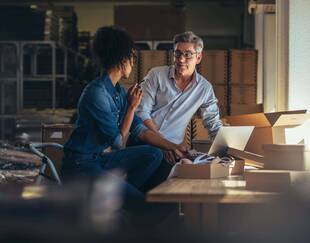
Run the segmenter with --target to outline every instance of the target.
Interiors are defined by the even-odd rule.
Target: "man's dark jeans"
[[[141,191],[146,192],[152,189],[160,184],[165,181],[170,173],[173,166],[173,165],[170,164],[163,158],[159,166],[156,170],[141,188]],[[129,137],[127,144],[127,146],[128,148],[132,146],[134,147],[137,146],[143,146],[144,143],[135,141],[132,137]]]

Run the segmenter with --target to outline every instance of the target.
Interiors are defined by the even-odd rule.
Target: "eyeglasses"
[[[198,53],[196,52],[187,51],[183,52],[179,50],[175,50],[174,53],[174,57],[179,58],[183,55],[185,58],[185,59],[189,59],[193,58],[194,55]]]

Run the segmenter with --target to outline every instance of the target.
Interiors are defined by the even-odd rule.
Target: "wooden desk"
[[[269,202],[280,197],[279,193],[251,191],[245,189],[245,182],[242,176],[230,176],[230,177],[218,179],[186,179],[174,178],[166,181],[152,190],[147,195],[147,201],[152,202],[165,202],[184,203],[185,224],[192,228],[201,230],[203,228],[207,227],[211,230],[218,230],[219,223],[218,216],[219,204],[253,204]]]

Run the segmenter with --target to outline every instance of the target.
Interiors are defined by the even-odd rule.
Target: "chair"
[[[63,149],[63,145],[56,143],[30,143],[29,146],[30,150],[35,154],[39,156],[42,160],[42,162],[41,166],[39,170],[39,174],[35,182],[35,184],[41,184],[43,179],[46,178],[57,182],[58,185],[61,185],[62,183],[60,178],[53,161],[47,156],[40,151],[39,149],[47,147],[53,147],[59,149]],[[48,176],[45,172],[47,165],[51,172],[51,176]]]

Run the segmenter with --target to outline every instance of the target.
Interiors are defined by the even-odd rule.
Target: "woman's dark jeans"
[[[65,149],[64,154],[61,176],[65,179],[74,177],[75,179],[87,177],[91,178],[95,178],[103,172],[107,172],[116,169],[124,171],[127,175],[127,182],[135,187],[139,189],[151,176],[156,171],[160,164],[163,157],[161,150],[157,148],[147,145],[143,145],[139,146],[135,146],[113,152],[98,154],[81,154]]]
[[[147,145],[139,145],[108,153],[96,154],[81,154],[65,149],[62,164],[61,176],[64,181],[76,180],[95,179],[99,176],[108,174],[115,169],[119,169],[126,173],[127,179],[117,178],[120,182],[121,189],[123,193],[124,207],[127,210],[140,218],[139,221],[158,222],[168,215],[171,211],[172,205],[162,204],[161,205],[157,204],[146,203],[144,193],[140,190],[143,186],[158,168],[162,161],[163,155],[160,149]]]

